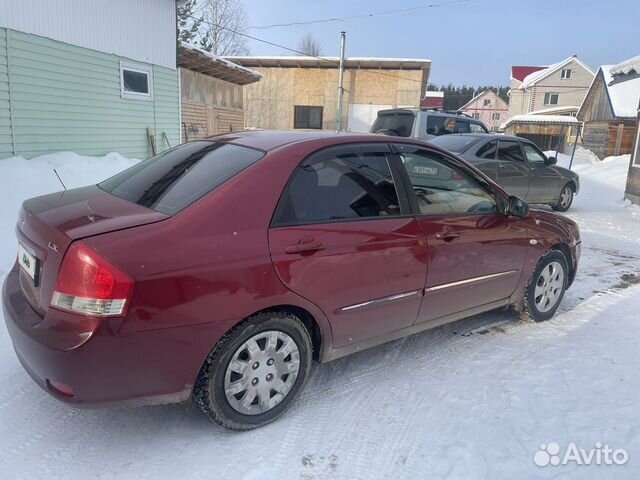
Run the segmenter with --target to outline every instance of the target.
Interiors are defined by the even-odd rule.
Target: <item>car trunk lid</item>
[[[20,268],[20,282],[23,293],[31,305],[41,316],[45,315],[49,305],[62,259],[69,246],[73,241],[92,236],[156,222],[169,218],[168,216],[122,199],[108,193],[96,186],[90,186],[28,199],[23,204],[17,226],[17,238],[26,252],[25,261],[36,261],[33,278],[24,268]]]

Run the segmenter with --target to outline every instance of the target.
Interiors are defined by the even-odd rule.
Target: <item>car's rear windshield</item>
[[[264,152],[240,146],[207,140],[201,140],[183,144],[133,166],[99,184],[100,188],[118,197],[168,215],[174,215],[185,208],[264,156]]]
[[[449,151],[456,153],[463,153],[473,144],[478,140],[478,136],[457,135],[444,135],[430,139],[429,142],[439,146]]]
[[[383,113],[379,113],[371,129],[371,133],[381,133],[390,134],[402,137],[408,137],[411,135],[415,118],[414,112],[395,112]]]

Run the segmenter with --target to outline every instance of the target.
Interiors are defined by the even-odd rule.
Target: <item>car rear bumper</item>
[[[35,382],[57,399],[78,406],[139,405],[182,402],[189,399],[199,369],[210,348],[209,344],[191,340],[208,337],[205,326],[196,326],[143,331],[122,335],[118,334],[115,322],[122,323],[123,319],[91,319],[50,309],[45,318],[40,317],[27,302],[19,286],[18,268],[14,267],[5,280],[2,291],[2,302],[6,325],[18,358]],[[81,321],[97,321],[95,328],[84,329],[83,338],[79,340],[78,331],[69,326]]]

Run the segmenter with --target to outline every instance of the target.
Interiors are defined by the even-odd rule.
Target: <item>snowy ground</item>
[[[76,410],[55,401],[35,386],[17,362],[4,326],[0,326],[0,458],[0,479],[58,478],[130,478],[339,479],[542,478],[635,478],[640,468],[640,361],[638,313],[640,302],[640,232],[640,210],[621,201],[628,156],[593,164],[583,154],[574,167],[581,175],[582,190],[568,216],[580,222],[584,244],[580,272],[556,317],[538,325],[507,312],[490,313],[387,344],[328,364],[316,366],[300,399],[284,418],[264,428],[246,433],[233,433],[208,423],[198,410],[190,406],[167,406],[125,410]],[[73,186],[96,181],[132,162],[115,156],[102,160],[46,158],[36,161],[0,160],[0,279],[4,276],[15,255],[14,222],[21,198],[58,189],[58,184],[50,169],[55,165],[65,182]],[[576,465],[536,467],[532,459],[542,443],[557,442],[563,449],[571,442],[588,450],[598,443],[627,450],[630,459],[626,465]]]

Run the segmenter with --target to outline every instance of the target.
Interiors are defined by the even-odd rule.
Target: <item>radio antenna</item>
[[[67,189],[65,185],[55,168],[53,168],[53,171],[58,179],[64,190],[66,191]]]

